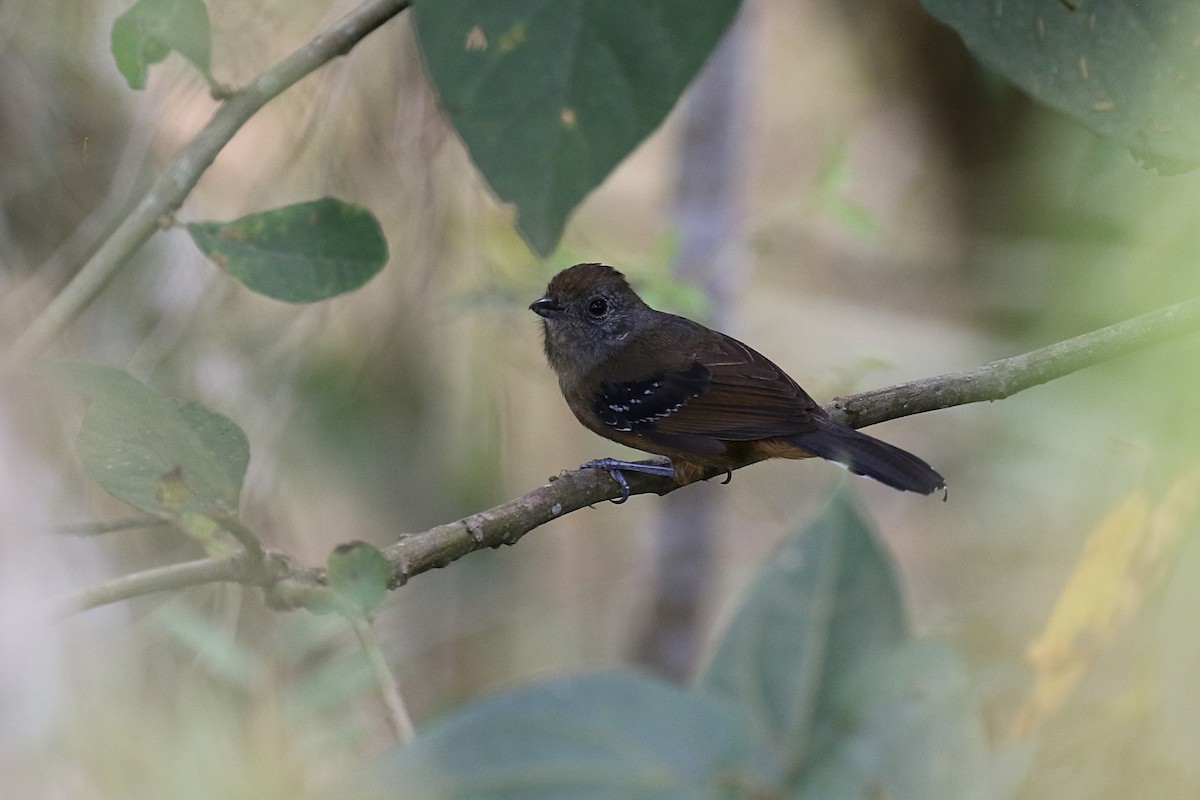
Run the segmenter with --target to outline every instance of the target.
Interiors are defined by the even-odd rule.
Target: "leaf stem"
[[[406,744],[415,737],[415,729],[401,695],[398,682],[388,665],[377,636],[369,619],[358,613],[349,613],[344,616],[350,624],[369,662],[383,701],[386,719],[399,744]]]

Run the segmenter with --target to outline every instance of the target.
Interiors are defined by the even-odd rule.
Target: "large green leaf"
[[[819,518],[788,540],[755,581],[732,620],[698,683],[703,690],[734,702],[790,758],[794,770],[833,736],[838,725],[830,706],[835,680],[903,641],[908,636],[903,604],[891,562],[876,544],[871,530],[856,510],[848,493],[839,491]]]
[[[660,124],[701,66],[738,9],[738,0],[539,0],[413,0],[413,15],[425,62],[444,109],[477,165],[499,198],[516,205],[520,232],[535,251],[545,256],[556,246],[570,212],[635,146]]]
[[[207,10],[202,0],[140,0],[134,6],[115,20],[111,35],[111,49],[118,68],[132,89],[144,89],[149,67],[165,59],[173,49],[192,63],[210,82],[210,26]]]
[[[994,756],[982,719],[981,707],[963,665],[951,648],[942,644],[911,641],[875,655],[836,680],[830,708],[841,729],[832,748],[807,769],[800,787],[793,797],[797,800],[886,797],[890,800],[998,800],[1012,796],[1028,770],[1030,749],[1013,747]]]
[[[191,223],[186,227],[199,248],[214,262],[253,290],[279,300],[296,303],[316,302],[361,287],[385,265],[388,255],[387,244],[378,221],[367,209],[332,198],[323,199],[279,208],[246,216],[228,223],[208,222]]]
[[[337,797],[419,800],[701,800],[769,796],[754,792],[775,784],[780,774],[760,742],[740,719],[722,704],[697,692],[685,691],[652,679],[628,674],[614,673],[565,677],[513,691],[473,704],[419,733],[414,741],[384,758],[351,786],[337,791]]]
[[[216,517],[236,512],[249,456],[248,441],[239,427],[227,418],[196,404],[165,397],[120,370],[92,365],[62,365],[55,370],[64,382],[91,401],[82,423],[76,447],[85,473],[112,495],[147,512],[180,519],[193,515]]]
[[[1194,44],[1200,27],[1200,3],[1190,0],[1004,0],[1000,2],[965,2],[961,0],[922,0],[927,10],[955,29],[978,58],[1040,101],[1069,114],[1095,132],[1124,144],[1141,155],[1155,156],[1159,166],[1193,166],[1200,161],[1200,51]]]

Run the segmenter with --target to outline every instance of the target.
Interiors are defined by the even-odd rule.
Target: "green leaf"
[[[894,800],[996,800],[1012,796],[1029,770],[1031,747],[1012,748],[994,756],[982,720],[981,708],[961,662],[952,649],[942,644],[912,641],[876,654],[837,679],[830,709],[840,728],[836,746],[807,770],[795,800],[884,797]]]
[[[327,578],[330,586],[359,616],[366,616],[385,598],[389,584],[389,568],[386,558],[380,550],[367,542],[355,541],[337,546],[327,559]]]
[[[960,0],[921,0],[927,10],[957,31],[969,49],[981,60],[1041,102],[1065,112],[1095,132],[1129,147],[1141,159],[1169,172],[1194,167],[1200,160],[1200,103],[1196,102],[1194,87],[1200,82],[1200,52],[1194,45],[1195,32],[1200,28],[1200,4],[1187,0],[1140,2],[1133,0],[1007,0],[1000,2],[964,2]]]
[[[54,370],[65,383],[91,401],[83,419],[76,447],[85,473],[115,497],[147,512],[182,520],[198,515],[219,516],[236,512],[249,456],[249,444],[242,430],[230,420],[195,403],[179,401],[160,395],[121,370],[91,365],[61,365]]]
[[[728,627],[698,684],[705,691],[733,702],[791,759],[795,770],[832,737],[837,726],[830,704],[835,679],[906,639],[908,635],[902,600],[891,560],[878,548],[871,530],[857,512],[847,491],[838,491],[820,517],[789,539],[756,579]]]
[[[474,161],[500,199],[516,205],[518,229],[535,252],[547,256],[556,246],[571,210],[662,121],[704,62],[740,6],[738,0],[563,0],[554,3],[543,0],[413,0],[414,21],[425,62],[444,109]]]
[[[427,800],[699,800],[749,797],[778,781],[778,767],[745,724],[724,705],[697,692],[679,689],[649,678],[628,674],[610,673],[566,677],[536,684],[473,704],[419,733],[414,741],[381,760],[340,797]]]
[[[228,223],[200,222],[186,226],[198,247],[215,263],[254,291],[282,301],[297,303],[315,302],[359,288],[377,274],[387,261],[388,249],[380,224],[367,209],[332,198],[321,199],[250,215]]]
[[[145,87],[149,66],[164,60],[172,50],[179,53],[196,67],[210,83],[210,25],[206,8],[202,0],[140,0],[133,7],[115,20],[111,37],[111,49],[118,68],[132,89],[141,89]]]

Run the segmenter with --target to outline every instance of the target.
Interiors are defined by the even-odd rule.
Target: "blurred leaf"
[[[1163,628],[1160,658],[1162,714],[1165,741],[1164,754],[1172,759],[1194,780],[1200,779],[1200,763],[1195,756],[1200,750],[1200,694],[1196,690],[1197,671],[1200,667],[1200,597],[1196,588],[1200,583],[1200,509],[1197,505],[1198,487],[1193,484],[1191,494],[1173,489],[1163,507],[1173,509],[1160,515],[1165,527],[1172,524],[1168,519],[1177,520],[1174,524],[1186,537],[1178,555],[1178,565],[1164,589],[1161,620]],[[1170,498],[1183,502],[1171,503]]]
[[[1014,720],[1014,735],[1026,737],[1066,702],[1090,665],[1139,612],[1147,595],[1160,586],[1169,565],[1173,564],[1184,536],[1195,527],[1197,503],[1200,496],[1200,470],[1190,469],[1175,480],[1161,500],[1152,506],[1145,492],[1138,488],[1128,494],[1092,532],[1076,567],[1065,586],[1041,635],[1030,645],[1028,656],[1037,676],[1033,694]]]
[[[1040,101],[1070,115],[1095,132],[1136,151],[1139,159],[1171,173],[1196,166],[1200,159],[1200,105],[1195,100],[1195,88],[1200,80],[1200,49],[1195,47],[1196,30],[1200,30],[1200,5],[1191,0],[1160,0],[1148,3],[1135,0],[1006,0],[1002,3],[966,2],[959,0],[921,0],[927,10],[955,29],[978,58]]]
[[[114,496],[142,510],[179,520],[188,515],[219,516],[236,512],[249,456],[249,445],[244,433],[234,422],[199,405],[162,396],[119,369],[79,364],[58,366],[55,371],[62,381],[91,401],[83,419],[76,447],[85,473]]]
[[[377,274],[387,261],[388,248],[379,223],[367,209],[332,198],[323,199],[284,207],[246,216],[228,223],[202,222],[188,224],[187,228],[198,247],[215,263],[254,291],[282,301],[297,303],[315,302],[359,288]]]
[[[564,677],[523,688],[470,705],[418,734],[414,741],[386,757],[339,797],[402,798],[409,800],[691,800],[747,797],[778,780],[778,772],[759,741],[725,705],[696,692],[685,691],[645,677],[615,673]]]
[[[1117,616],[1126,612],[1124,593],[1127,569],[1137,545],[1147,526],[1148,504],[1144,494],[1139,488],[1126,496],[1093,531],[1078,564],[1063,590],[1042,634],[1029,647],[1028,656],[1037,676],[1034,694],[1018,716],[1014,730],[1017,736],[1025,736],[1061,706],[1070,695],[1094,657],[1096,646],[1111,637],[1121,621]]]
[[[788,541],[757,578],[728,627],[698,685],[708,693],[733,701],[781,751],[790,754],[796,769],[834,735],[837,723],[829,706],[835,679],[904,641],[908,635],[901,597],[891,561],[877,546],[871,530],[857,512],[848,491],[838,491],[820,517]]]
[[[162,61],[173,50],[179,53],[196,67],[210,83],[210,22],[203,0],[141,0],[114,21],[111,37],[111,49],[118,68],[132,89],[144,89],[149,66]]]
[[[534,251],[544,256],[555,248],[571,210],[630,152],[661,123],[708,56],[739,7],[738,0],[712,0],[700,3],[677,0],[509,0],[500,4],[489,0],[414,0],[413,11],[419,42],[442,107],[498,198],[516,205],[519,230]]]
[[[839,798],[886,798],[893,800],[994,800],[1013,796],[1029,767],[1030,749],[1017,748],[1004,752],[999,759],[993,756],[982,721],[981,709],[960,659],[947,645],[910,641],[868,659],[838,678],[831,711],[843,728],[836,745],[807,771],[795,800],[829,800]]]
[[[327,578],[330,586],[337,595],[352,606],[358,615],[364,617],[376,608],[386,595],[389,583],[389,568],[386,558],[380,550],[367,542],[357,541],[338,545],[327,558]]]

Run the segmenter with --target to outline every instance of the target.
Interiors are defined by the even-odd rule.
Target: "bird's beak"
[[[547,296],[534,301],[529,307],[533,312],[546,319],[559,319],[566,315],[565,309],[553,298]]]

